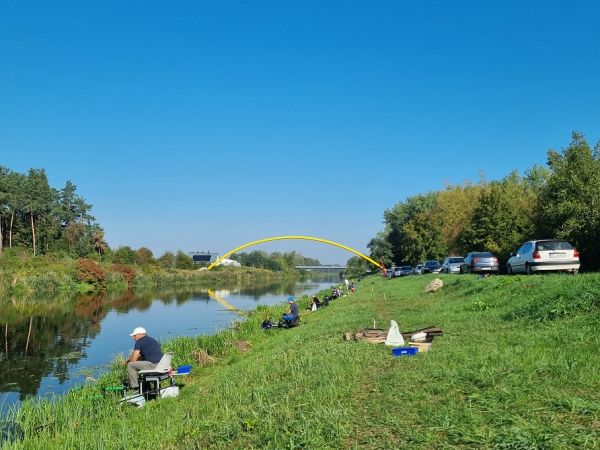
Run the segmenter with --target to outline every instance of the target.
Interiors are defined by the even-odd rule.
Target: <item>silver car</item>
[[[444,259],[442,266],[442,272],[447,273],[460,273],[460,266],[464,259],[464,257],[460,256],[449,256]]]
[[[524,273],[531,274],[536,272],[549,271],[566,271],[574,274],[578,273],[580,267],[579,252],[569,242],[562,240],[535,240],[524,243],[507,261],[507,274]]]

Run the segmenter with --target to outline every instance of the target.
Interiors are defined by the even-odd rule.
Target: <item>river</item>
[[[260,305],[272,305],[285,302],[288,295],[299,296],[316,292],[340,282],[337,274],[326,277],[321,275],[317,279],[275,284],[269,286],[212,290],[204,289],[192,289],[123,294],[110,297],[101,295],[82,297],[67,303],[49,302],[27,314],[17,308],[3,307],[0,322],[0,411],[16,406],[27,397],[53,397],[84,383],[88,377],[97,377],[118,354],[128,355],[134,343],[129,334],[136,326],[144,326],[150,335],[163,342],[177,336],[191,336],[214,333],[225,328],[234,321],[242,318],[237,310],[251,310]]]

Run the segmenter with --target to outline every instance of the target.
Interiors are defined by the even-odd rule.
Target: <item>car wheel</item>
[[[507,274],[509,275],[513,275],[513,271],[511,266],[509,263],[507,266]]]
[[[578,269],[574,269],[572,272],[573,275],[577,275],[578,273]]]
[[[532,275],[533,273],[533,272],[530,265],[528,264],[526,264],[525,270],[527,275]]]

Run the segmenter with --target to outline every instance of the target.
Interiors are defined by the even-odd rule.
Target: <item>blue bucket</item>
[[[417,354],[418,352],[418,348],[414,347],[399,347],[397,348],[392,348],[391,352],[393,356],[413,356]]]

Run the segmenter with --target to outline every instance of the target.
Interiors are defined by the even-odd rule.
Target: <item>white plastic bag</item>
[[[384,345],[392,346],[396,346],[396,347],[404,345],[404,340],[401,334],[397,323],[393,320],[391,320],[391,326],[388,333],[387,338]]]
[[[312,312],[317,311],[317,307],[316,303],[313,303],[311,309]]]

